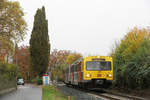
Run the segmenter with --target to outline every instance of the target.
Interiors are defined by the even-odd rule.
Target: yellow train
[[[76,85],[83,88],[89,88],[102,87],[106,88],[110,86],[112,84],[113,78],[113,62],[112,57],[104,56],[88,56],[90,57],[81,58],[73,63],[71,66],[67,67],[64,71],[64,81],[68,86],[68,84],[72,85]]]

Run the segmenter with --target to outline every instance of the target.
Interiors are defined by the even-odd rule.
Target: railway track
[[[125,94],[113,92],[109,90],[104,89],[104,91],[108,93],[113,95],[125,97],[125,98],[129,98],[131,100],[150,100],[148,99],[136,96],[133,96]]]
[[[107,93],[91,93],[87,95],[94,95],[95,97],[96,98],[102,98],[104,100],[141,100],[143,99],[131,98],[122,96],[114,95]],[[97,100],[98,99],[96,99],[96,100]]]
[[[95,97],[95,98],[94,100],[98,100],[100,99],[95,99],[97,98],[101,98],[102,96],[102,100],[150,100],[150,99],[143,98],[141,97],[133,96],[125,94],[113,92],[111,90],[103,89],[96,89],[88,90],[90,89],[86,90],[78,88],[75,88],[81,91],[83,91],[87,93],[87,94]]]
[[[97,98],[101,98],[103,100],[134,100],[132,99],[126,98],[118,96],[111,95],[107,93],[103,94],[96,94],[94,93],[90,94],[92,93],[87,94],[95,97],[95,100],[97,100]]]
[[[98,91],[94,91],[94,90],[89,92],[89,95],[95,95],[96,97],[101,96],[99,97],[103,97],[104,100],[106,99],[107,100],[150,100],[145,98],[134,96],[128,95],[120,93],[113,92],[109,90],[103,89],[101,90],[105,92],[103,93],[99,93]]]
[[[98,89],[100,88],[94,89],[89,89],[91,90],[87,89],[86,90],[84,89],[79,88],[75,87],[74,87],[70,85],[69,87],[73,89],[81,91],[85,93],[91,97],[92,98],[87,100],[150,100],[150,99],[143,98],[141,97],[133,96],[121,93],[118,93],[110,90],[104,89]]]

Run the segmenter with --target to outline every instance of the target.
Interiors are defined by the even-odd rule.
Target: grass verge
[[[67,100],[63,94],[53,86],[43,86],[42,89],[42,100]]]

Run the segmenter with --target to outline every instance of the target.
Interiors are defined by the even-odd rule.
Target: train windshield
[[[100,61],[88,61],[90,62],[86,62],[86,69],[89,70],[111,70],[111,62],[102,61],[104,62]]]

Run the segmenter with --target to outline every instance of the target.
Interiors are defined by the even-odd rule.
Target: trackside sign
[[[50,81],[49,75],[43,75],[43,85],[49,85],[49,81]]]

